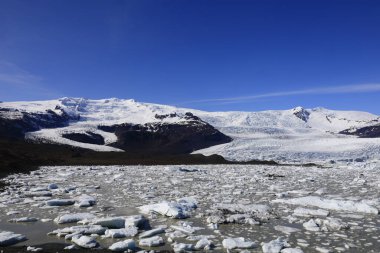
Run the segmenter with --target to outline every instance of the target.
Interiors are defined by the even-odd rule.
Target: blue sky
[[[259,0],[131,0],[124,1],[66,0],[45,1],[40,0],[1,0],[0,8],[0,101],[49,99],[67,96],[91,98],[104,98],[108,97],[133,98],[139,101],[161,103],[208,110],[245,110],[286,109],[300,105],[308,108],[320,106],[335,109],[369,111],[380,115],[380,1],[318,0],[291,1]]]

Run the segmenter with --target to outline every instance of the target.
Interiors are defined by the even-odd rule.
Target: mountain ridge
[[[377,129],[373,130],[380,122],[379,116],[370,113],[357,111],[342,111],[330,110],[320,107],[309,109],[298,107],[287,110],[271,110],[255,112],[241,112],[237,111],[217,112],[208,112],[199,110],[149,103],[143,103],[130,99],[121,99],[115,98],[95,100],[80,98],[65,98],[55,100],[10,102],[0,102],[0,118],[3,124],[7,121],[17,121],[31,115],[43,115],[49,119],[56,117],[65,119],[58,125],[34,127],[25,131],[25,138],[34,142],[52,143],[68,145],[100,151],[121,151],[134,142],[135,144],[128,147],[128,152],[147,150],[166,153],[175,151],[185,153],[193,152],[207,155],[218,154],[230,160],[243,160],[260,159],[282,161],[286,160],[293,161],[335,160],[340,157],[344,159],[366,156],[377,157],[376,149],[380,147],[379,136]],[[114,132],[104,131],[101,126],[112,127],[124,125],[124,137],[117,136]],[[371,128],[371,134],[367,136],[360,129]],[[179,133],[185,133],[173,137],[174,129]],[[355,137],[356,132],[360,133],[361,140]],[[176,144],[166,149],[170,142]],[[211,135],[219,136],[212,140]],[[154,150],[149,150],[151,146],[155,146]],[[124,147],[117,144],[124,143]],[[364,140],[368,136],[372,138]],[[129,141],[121,141],[122,138]]]

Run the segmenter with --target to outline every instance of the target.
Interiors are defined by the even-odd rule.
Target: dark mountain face
[[[3,138],[24,139],[26,132],[34,131],[38,130],[42,128],[54,128],[66,126],[70,120],[76,120],[79,118],[74,118],[69,116],[64,110],[61,110],[61,114],[57,114],[54,110],[48,110],[44,113],[29,113],[21,111],[4,108],[0,108],[0,137]]]
[[[379,138],[380,136],[380,124],[377,125],[369,126],[357,129],[354,131],[348,129],[348,130],[341,131],[340,134],[353,135],[357,136],[361,138]]]
[[[183,154],[190,153],[196,150],[206,148],[211,146],[230,142],[232,139],[220,132],[209,124],[204,122],[197,117],[186,113],[187,121],[175,123],[149,123],[141,125],[124,124],[109,126],[99,126],[98,128],[104,131],[115,133],[118,139],[112,146],[125,150],[128,152],[157,154],[161,153],[170,154]],[[166,115],[155,115],[158,117],[162,117]]]

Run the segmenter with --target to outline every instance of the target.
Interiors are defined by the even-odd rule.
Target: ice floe
[[[121,217],[107,217],[103,218],[98,218],[91,221],[89,222],[94,225],[99,225],[103,227],[114,229],[124,228],[125,226],[125,218]]]
[[[34,222],[38,221],[38,219],[34,217],[22,217],[20,218],[16,218],[8,220],[8,222],[13,222],[17,223],[26,222]]]
[[[82,194],[82,195],[76,198],[76,205],[80,207],[89,207],[94,205],[95,203],[96,205],[96,198],[93,197],[86,194]]]
[[[71,241],[77,245],[83,248],[95,248],[99,246],[98,242],[93,238],[92,237],[86,236],[77,235],[77,236],[72,237]]]
[[[164,244],[164,239],[162,237],[158,236],[154,236],[152,237],[140,239],[139,244],[141,246],[150,247],[154,247],[159,246],[163,244]]]
[[[297,216],[314,217],[326,217],[329,215],[329,211],[321,209],[311,209],[298,207],[294,210],[293,215]]]
[[[283,248],[290,247],[290,246],[287,241],[283,238],[280,237],[275,240],[273,240],[267,243],[263,243],[262,245],[262,249],[263,253],[280,253]]]
[[[119,238],[132,237],[138,234],[138,228],[136,227],[128,226],[130,227],[119,229],[107,229],[105,232],[105,233],[104,237],[115,238]]]
[[[51,206],[62,206],[73,205],[75,202],[75,200],[69,199],[54,199],[46,201],[46,205]]]
[[[0,246],[9,246],[27,240],[26,236],[8,231],[0,231]]]
[[[176,202],[163,202],[155,204],[146,205],[139,207],[140,211],[145,214],[148,214],[152,212],[156,213],[173,218],[180,219],[189,217],[189,212],[194,209],[196,208],[195,200],[192,198],[183,198]]]
[[[256,247],[256,245],[254,242],[247,240],[246,239],[242,237],[237,237],[239,238],[227,238],[222,241],[222,243],[223,247],[230,250],[233,249],[248,249]]]
[[[123,241],[117,242],[111,245],[109,248],[112,251],[123,252],[129,250],[134,250],[136,248],[136,244],[134,240],[132,239],[128,239]]]
[[[95,215],[88,213],[73,213],[69,214],[66,214],[59,216],[53,220],[58,224],[71,223],[80,221],[90,219],[94,219],[95,217]]]
[[[290,199],[277,199],[272,201],[276,203],[281,203],[295,205],[309,206],[318,207],[326,209],[347,212],[354,212],[374,214],[377,215],[378,213],[378,209],[365,203],[362,201],[340,200],[334,199],[330,199],[322,198],[319,196],[305,196],[307,197],[302,197]]]
[[[163,228],[155,228],[157,229],[152,229],[144,232],[139,235],[140,240],[142,238],[146,238],[151,237],[156,235],[161,234],[165,232],[165,229]]]
[[[107,229],[99,225],[81,225],[77,226],[67,227],[61,229],[57,229],[47,234],[52,235],[64,236],[68,234],[78,233],[88,235],[94,234],[103,235]]]

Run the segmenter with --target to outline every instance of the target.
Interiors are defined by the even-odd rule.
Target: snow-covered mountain
[[[30,140],[70,145],[100,151],[131,151],[136,148],[142,150],[152,147],[163,150],[167,147],[175,148],[182,152],[193,151],[207,155],[219,154],[230,160],[268,159],[284,162],[298,161],[307,162],[337,160],[379,158],[380,138],[358,138],[362,137],[379,137],[380,120],[379,116],[364,112],[348,111],[335,111],[322,108],[306,109],[299,107],[293,109],[256,112],[209,112],[163,105],[137,102],[133,100],[113,99],[92,100],[77,98],[63,98],[57,100],[26,102],[8,102],[0,103],[0,130],[7,133],[11,123],[25,132],[25,138]]]

